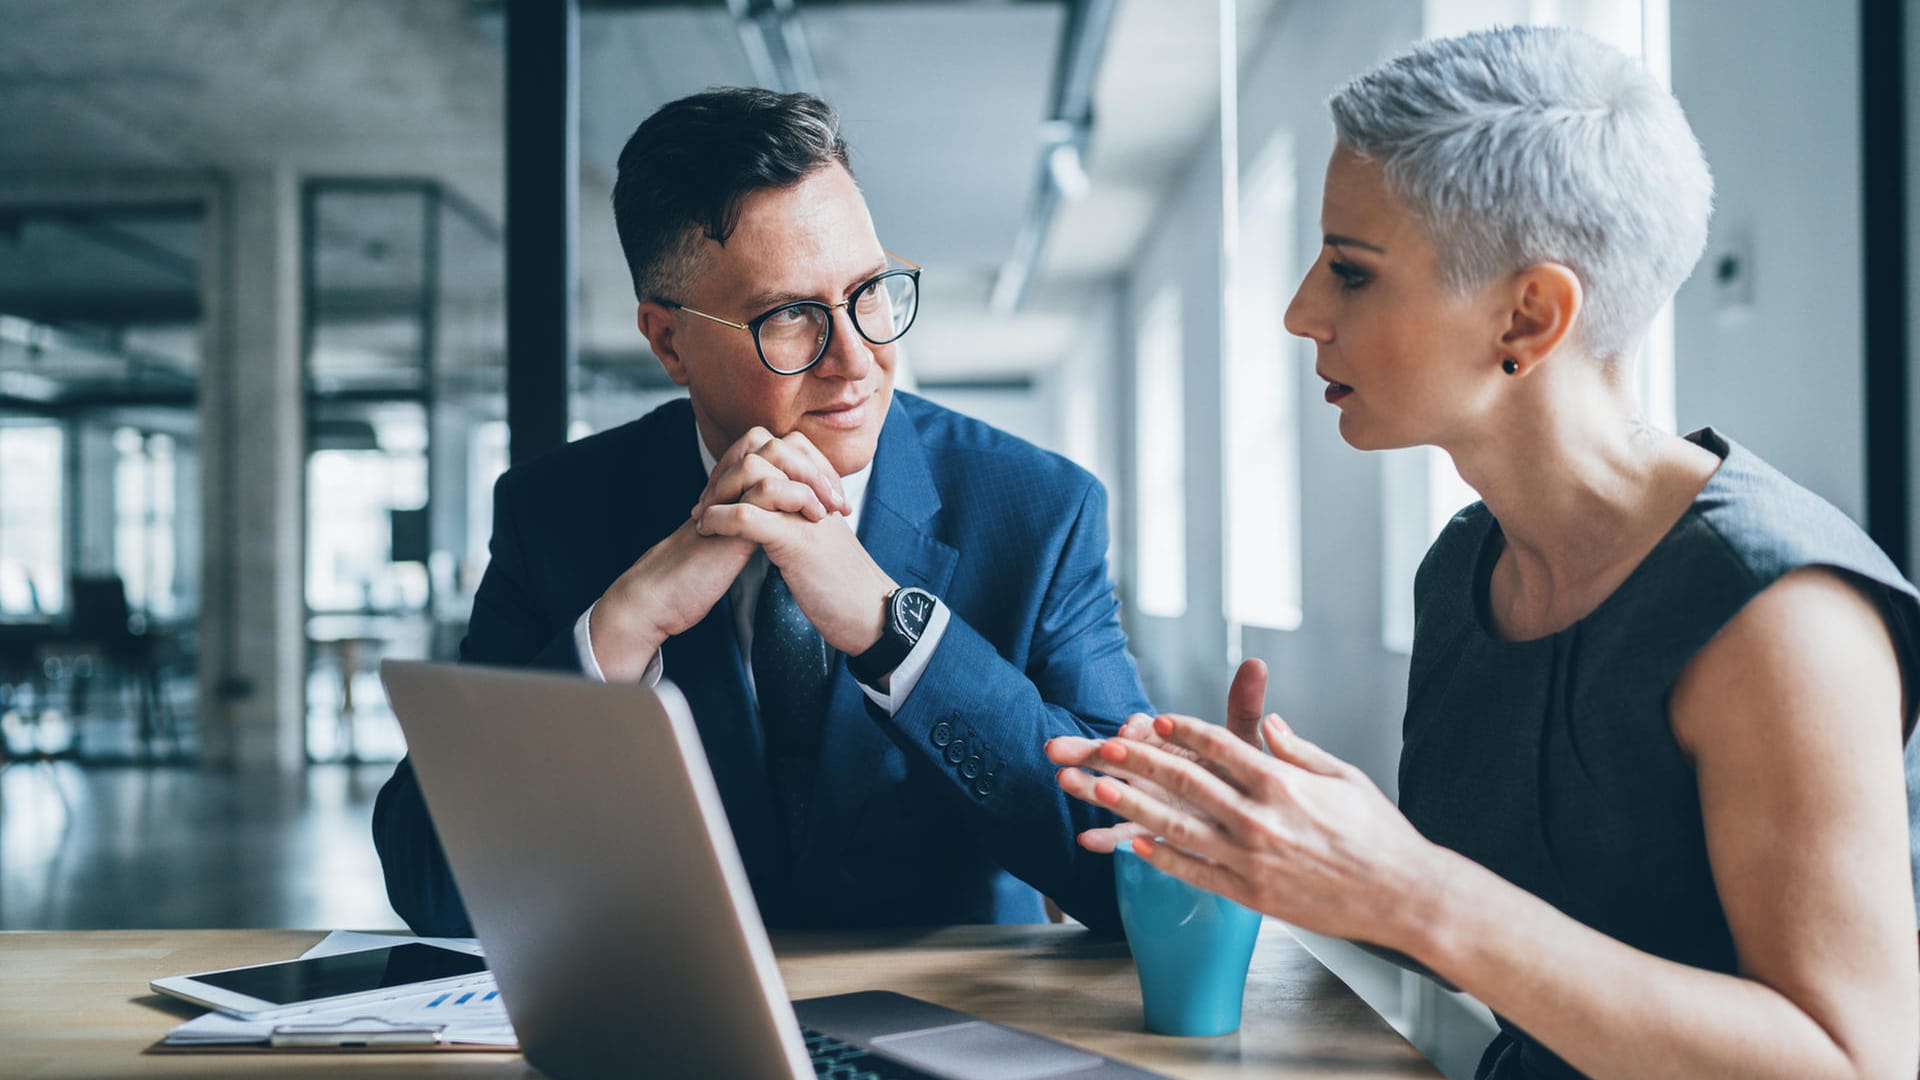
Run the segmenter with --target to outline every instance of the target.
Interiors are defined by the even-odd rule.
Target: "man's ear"
[[[1525,268],[1510,279],[1509,306],[1505,328],[1498,342],[1503,358],[1512,358],[1518,366],[1517,373],[1525,373],[1548,357],[1567,340],[1584,306],[1584,290],[1578,275],[1562,263],[1543,262]]]
[[[689,384],[685,360],[678,352],[677,345],[678,318],[673,310],[655,301],[641,301],[638,306],[636,316],[637,327],[668,376],[676,384],[683,387]]]

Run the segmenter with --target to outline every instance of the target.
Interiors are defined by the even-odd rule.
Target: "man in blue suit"
[[[764,918],[771,927],[843,927],[1043,920],[1042,892],[1094,929],[1118,931],[1110,862],[1077,846],[1077,833],[1112,821],[1059,792],[1042,745],[1056,735],[1106,736],[1148,705],[1126,645],[1108,572],[1105,491],[1085,470],[997,430],[892,388],[897,344],[917,313],[918,268],[892,261],[879,244],[831,107],[811,96],[719,89],[666,105],[638,128],[621,155],[614,199],[620,237],[636,283],[639,330],[687,398],[508,471],[496,485],[491,562],[477,593],[462,660],[571,670],[611,681],[674,680],[689,701]],[[408,763],[403,760],[377,801],[373,828],[394,909],[420,934],[468,935],[471,927]]]

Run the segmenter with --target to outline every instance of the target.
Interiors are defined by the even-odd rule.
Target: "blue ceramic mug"
[[[1123,846],[1115,851],[1114,865],[1120,915],[1139,975],[1147,1030],[1160,1034],[1182,1036],[1216,1036],[1239,1029],[1245,982],[1262,920],[1262,914],[1161,872]]]

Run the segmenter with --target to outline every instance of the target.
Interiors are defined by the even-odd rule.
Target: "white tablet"
[[[483,956],[419,942],[408,943],[317,957],[157,979],[149,983],[153,990],[248,1020],[268,1020],[337,1006],[391,999],[442,989],[455,989],[489,982],[490,974]]]

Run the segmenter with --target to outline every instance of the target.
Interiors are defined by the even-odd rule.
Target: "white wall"
[[[1099,289],[1083,312],[1065,362],[1042,378],[1038,389],[1051,404],[1059,426],[1059,450],[1094,473],[1107,488],[1112,542],[1109,558],[1116,576],[1124,564],[1121,528],[1126,500],[1127,427],[1118,421],[1124,402],[1126,331],[1122,324],[1126,308],[1121,284],[1114,283]]]
[[[1707,254],[1676,300],[1677,415],[1682,432],[1711,424],[1862,522],[1865,497],[1859,102],[1859,24],[1856,4],[1810,4],[1800,0],[1671,0],[1673,88],[1703,146],[1717,185],[1716,207]],[[1752,278],[1745,289],[1717,285],[1715,267],[1724,255],[1741,259]]]

